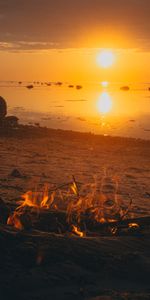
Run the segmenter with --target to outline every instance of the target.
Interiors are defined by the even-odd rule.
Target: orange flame
[[[72,232],[78,236],[81,237],[85,236],[83,235],[85,234],[81,231],[80,230],[77,226],[73,225],[72,226]]]
[[[130,223],[128,224],[129,228],[134,228],[135,229],[139,228],[139,225],[136,223]]]
[[[33,192],[31,191],[26,192],[24,195],[22,195],[23,200],[20,201],[20,206],[16,209],[18,210],[22,209],[24,207],[29,206],[27,207],[38,208],[44,208],[49,209],[54,201],[55,196],[55,192],[49,195],[48,187],[46,184],[44,187],[44,190],[40,192],[36,191]]]
[[[23,200],[20,200],[19,202],[20,204],[16,209],[13,214],[8,217],[7,224],[12,226],[20,230],[22,230],[26,228],[29,228],[31,224],[30,219],[26,211],[26,209],[27,207],[34,208],[38,210],[42,208],[47,209],[49,209],[52,205],[54,201],[55,193],[56,192],[54,192],[49,195],[49,192],[47,184],[46,186],[45,184],[44,189],[42,192],[34,191],[35,192],[30,191],[26,192],[22,197]],[[57,207],[56,203],[54,206],[55,210]]]
[[[82,216],[88,213],[94,219],[98,222],[102,223],[107,222],[113,222],[117,221],[126,217],[129,212],[129,208],[131,207],[132,202],[131,200],[127,210],[123,204],[122,198],[118,194],[118,186],[119,178],[115,177],[111,178],[112,177],[107,176],[106,170],[104,170],[104,175],[99,183],[96,178],[95,183],[89,185],[85,185],[80,188],[80,191],[78,190],[76,184],[75,179],[70,187],[73,192],[73,197],[70,196],[70,200],[67,209],[67,215],[68,215],[67,219],[68,223],[72,223],[73,219],[76,218],[76,222],[79,224]]]
[[[127,214],[130,206],[126,210],[122,205],[122,201],[118,194],[118,178],[113,178],[110,184],[110,179],[107,175],[106,170],[100,182],[96,181],[91,184],[86,184],[82,186],[79,185],[80,190],[73,176],[73,182],[69,185],[68,190],[62,190],[56,200],[56,189],[50,192],[48,184],[44,185],[43,191],[29,191],[24,194],[21,201],[19,201],[19,206],[16,210],[13,215],[8,218],[7,224],[11,225],[19,229],[24,229],[24,217],[22,218],[23,213],[25,216],[27,207],[37,209],[37,211],[41,209],[56,209],[62,207],[66,209],[67,215],[67,223],[72,224],[75,222],[78,226],[82,218],[86,215],[100,223],[111,222],[119,220],[124,218]],[[81,237],[83,237],[83,232],[76,226],[72,225],[72,231],[72,232]],[[108,189],[110,190],[108,194]],[[58,198],[60,201],[59,203]]]
[[[21,221],[20,215],[21,214],[15,211],[13,215],[9,216],[7,221],[7,225],[10,225],[20,230],[23,230],[24,228],[24,227]]]

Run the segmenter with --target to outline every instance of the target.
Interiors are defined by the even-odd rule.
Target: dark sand
[[[10,226],[0,225],[0,299],[60,299],[64,300],[73,299],[101,300],[124,299],[150,299],[150,286],[149,282],[150,274],[150,232],[149,228],[143,233],[135,235],[129,234],[125,236],[108,236],[86,237],[82,238],[45,232],[39,230],[19,231]],[[131,209],[131,217],[142,217],[150,215],[150,197],[149,182],[150,176],[149,172],[150,160],[150,141],[146,141],[122,138],[101,137],[88,134],[41,129],[23,128],[16,131],[1,133],[0,142],[0,174],[1,196],[8,205],[16,202],[24,192],[35,187],[40,182],[48,182],[56,185],[70,181],[73,174],[78,181],[85,183],[92,182],[95,175],[101,178],[105,168],[109,177],[118,176],[119,180],[119,195],[126,201],[129,192],[133,199],[133,205]],[[22,175],[20,179],[9,175],[16,167]]]

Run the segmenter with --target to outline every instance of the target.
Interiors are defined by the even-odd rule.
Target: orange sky
[[[0,0],[0,61],[1,65],[0,80],[39,80],[86,81],[100,81],[104,80],[113,81],[149,81],[150,75],[150,24],[149,20],[150,10],[150,1],[146,0],[76,0],[32,0],[28,1],[18,0]],[[116,57],[116,62],[111,68],[104,70],[97,65],[96,56],[103,48],[112,49]]]
[[[148,82],[150,77],[150,52],[140,52],[135,49],[111,49],[115,56],[115,64],[109,68],[105,69],[98,65],[97,60],[97,56],[101,51],[101,49],[85,49],[47,50],[24,52],[24,51],[17,53],[1,51],[0,56],[1,65],[0,80],[47,80],[45,81],[59,80],[72,82],[89,81],[103,81],[105,80],[115,82],[129,82],[144,81]]]

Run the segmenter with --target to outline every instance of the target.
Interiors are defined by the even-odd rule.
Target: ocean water
[[[83,88],[77,89],[75,85],[68,87],[72,83],[63,82],[60,86],[53,82],[49,85],[44,82],[33,82],[35,83],[24,82],[20,83],[12,81],[10,82],[0,81],[0,95],[7,101],[8,109],[8,115],[16,115],[19,119],[20,123],[44,126],[51,128],[64,129],[88,132],[99,134],[115,136],[122,136],[146,139],[150,139],[150,92],[149,90],[150,84],[146,83],[134,83],[126,84],[131,88],[127,91],[120,90],[120,87],[125,84],[119,83],[109,83],[107,87],[105,83],[103,85],[99,82],[95,83],[81,83],[82,87]],[[33,88],[29,90],[26,86],[33,83]]]

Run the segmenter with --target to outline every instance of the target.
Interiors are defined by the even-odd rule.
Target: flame
[[[139,228],[139,225],[136,223],[130,223],[128,224],[129,228],[135,228],[133,229]]]
[[[38,213],[42,209],[66,209],[67,221],[70,225],[74,223],[78,226],[72,225],[72,232],[80,237],[84,236],[83,232],[79,228],[81,220],[83,220],[84,216],[87,216],[97,222],[103,223],[108,222],[114,222],[122,219],[126,217],[129,211],[131,204],[131,202],[127,209],[122,205],[123,201],[118,194],[118,177],[113,178],[113,179],[107,176],[106,169],[104,175],[101,180],[95,179],[94,183],[90,184],[78,185],[73,176],[73,182],[68,184],[67,190],[54,189],[50,191],[48,184],[44,184],[43,191],[28,191],[22,196],[22,200],[19,201],[19,205],[11,216],[10,215],[7,221],[7,224],[13,226],[18,229],[22,230],[30,227],[30,218],[26,217],[31,211],[32,208],[37,210]],[[138,226],[138,224],[129,224],[129,227],[133,227]],[[111,192],[108,193],[108,187],[111,188]],[[30,214],[33,218],[34,214]],[[56,194],[56,190],[59,192]],[[55,196],[57,195],[57,199]]]
[[[20,204],[16,209],[13,214],[9,216],[7,220],[7,224],[12,226],[20,230],[26,229],[30,227],[31,223],[31,221],[28,214],[26,209],[29,208],[34,208],[38,211],[43,208],[45,209],[49,209],[52,205],[54,202],[55,196],[55,192],[52,192],[50,195],[48,185],[45,185],[43,191],[37,192],[39,191],[29,191],[22,195],[22,200],[19,201],[19,205]],[[57,209],[57,205],[55,203],[52,208]]]
[[[80,230],[77,226],[73,225],[71,226],[72,228],[72,232],[76,234],[77,236],[82,237],[84,236],[84,233],[81,231]]]
[[[118,229],[116,228],[118,227],[112,227],[110,230],[110,232],[113,234],[111,235],[116,235]]]
[[[25,193],[22,197],[23,200],[20,201],[20,206],[16,209],[19,210],[24,208],[22,207],[30,207],[40,209],[40,208],[44,208],[49,209],[53,203],[54,201],[55,196],[55,192],[52,192],[49,196],[49,192],[48,185],[45,185],[44,188],[44,190],[40,192],[36,191],[29,191]]]
[[[15,211],[13,214],[14,215],[9,216],[7,221],[7,225],[10,225],[20,230],[23,230],[24,228],[24,227],[21,221],[21,214]]]
[[[129,212],[129,208],[131,207],[132,202],[131,200],[127,209],[123,204],[123,201],[120,195],[118,195],[119,178],[116,176],[112,178],[107,175],[106,170],[104,170],[104,176],[102,177],[100,182],[98,181],[90,185],[85,185],[80,188],[80,193],[78,190],[78,193],[74,192],[74,197],[70,197],[70,200],[67,207],[67,216],[68,214],[67,221],[69,223],[73,223],[73,220],[76,220],[77,224],[79,224],[83,216],[87,214],[93,219],[101,223],[118,221],[126,217]],[[108,192],[108,186],[111,187],[111,192]]]
[[[73,182],[70,186],[70,188],[76,196],[77,194],[78,196],[78,189],[75,181],[73,181]]]
[[[99,222],[103,224],[103,223],[107,222],[106,221],[104,217],[101,217],[99,221]]]

